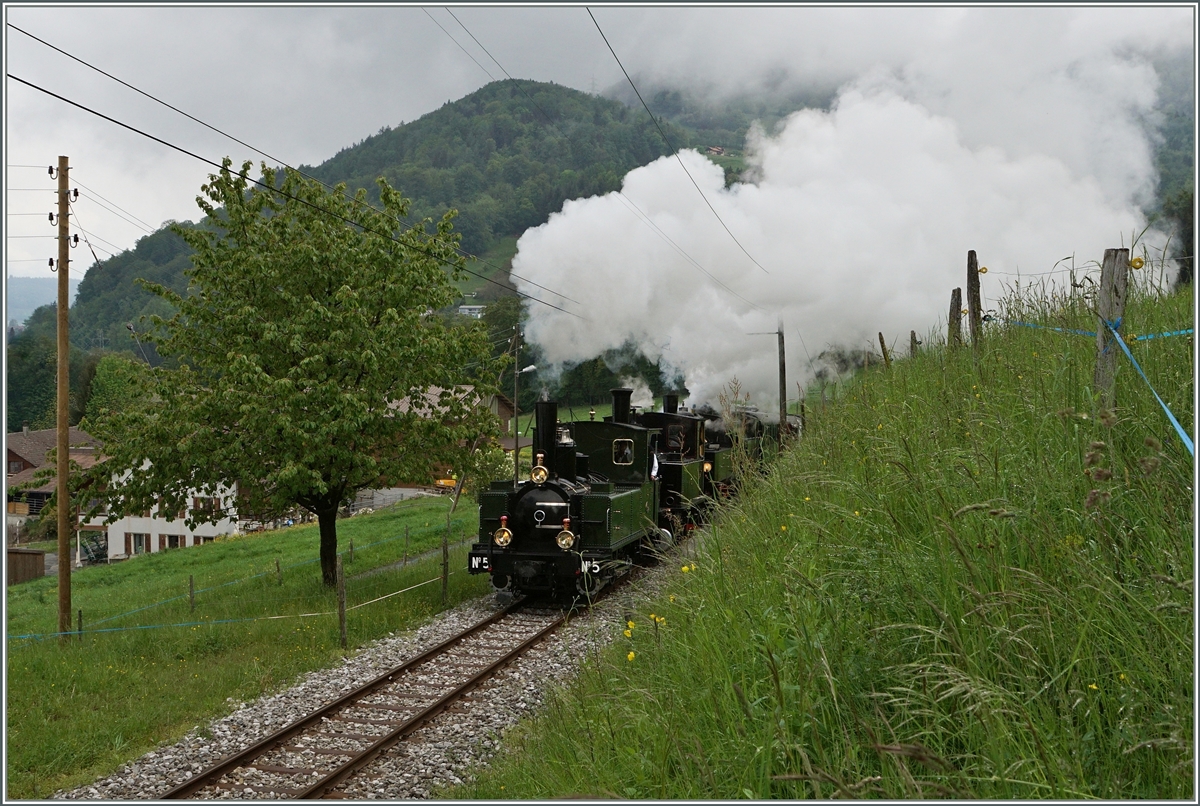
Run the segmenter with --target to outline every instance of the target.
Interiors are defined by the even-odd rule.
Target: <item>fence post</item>
[[[278,583],[280,586],[283,584],[282,573],[279,559],[276,557],[275,563],[277,575]]]
[[[343,650],[347,649],[346,611],[345,586],[342,560],[340,554],[337,558],[336,571],[338,610],[340,641],[340,645]]]
[[[354,559],[354,546],[353,541],[351,538],[348,542],[348,562],[353,563]]]
[[[919,343],[914,329],[910,333],[910,357],[916,357],[918,350],[918,345]]]
[[[189,599],[190,609],[193,613],[195,608],[194,591],[194,576],[189,574]]]
[[[83,640],[83,620],[82,609],[78,609],[78,640],[81,641]]]
[[[962,292],[961,288],[956,288],[952,291],[950,303],[950,310],[948,322],[948,331],[947,346],[952,347],[961,346],[962,342],[961,329],[962,307]]]
[[[448,550],[449,538],[451,526],[450,514],[448,510],[447,516],[446,531],[443,537],[442,546],[442,602],[444,606],[448,600],[448,584],[449,562]]]
[[[885,369],[890,369],[891,360],[884,336],[880,331],[878,337],[885,366]]]
[[[982,329],[981,296],[977,256],[975,250],[969,250],[967,258],[967,299],[971,340],[973,348],[977,351],[982,347]]]
[[[1115,330],[1120,330],[1126,300],[1129,260],[1129,249],[1105,249],[1097,301],[1098,322],[1097,327],[1097,358],[1094,379],[1094,386],[1099,395],[1101,408],[1111,410],[1115,405],[1115,386],[1116,352],[1106,323],[1113,323]]]
[[[409,549],[409,527],[407,524],[405,527],[405,543],[403,560],[402,567],[406,567],[407,563],[407,557]]]

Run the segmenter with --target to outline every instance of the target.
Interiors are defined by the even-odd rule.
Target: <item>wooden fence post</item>
[[[83,640],[83,620],[82,609],[78,609],[78,640],[81,641]]]
[[[884,336],[880,331],[878,337],[885,366],[885,369],[890,369],[891,360]]]
[[[1112,410],[1115,405],[1115,378],[1117,346],[1105,323],[1113,323],[1116,330],[1120,330],[1126,300],[1129,260],[1129,249],[1105,249],[1097,301],[1098,322],[1097,327],[1097,358],[1094,379],[1095,390],[1099,395],[1101,409]]]
[[[407,563],[407,559],[409,548],[409,527],[407,524],[405,527],[405,543],[402,567],[406,567]]]
[[[948,331],[947,346],[952,347],[961,346],[962,342],[961,329],[962,307],[962,292],[961,288],[955,288],[952,292],[951,296],[949,317],[948,322]]]
[[[353,563],[354,559],[354,546],[353,541],[351,538],[348,542],[348,562]]]
[[[982,327],[981,296],[977,256],[975,250],[969,250],[967,258],[967,299],[971,340],[973,348],[977,351],[982,347]]]
[[[340,554],[337,558],[336,571],[339,629],[340,635],[340,645],[343,650],[347,649],[346,609],[345,586],[342,560]]]
[[[918,345],[919,343],[914,329],[910,333],[910,357],[916,357],[918,350]]]
[[[442,602],[444,606],[447,602],[448,598],[449,551],[448,550],[451,525],[450,514],[448,510],[447,516],[446,531],[443,537],[442,546]]]
[[[283,583],[282,573],[279,559],[276,557],[275,563],[277,575],[278,583],[281,586]]]
[[[190,609],[193,613],[195,609],[194,590],[194,576],[189,574],[189,599]]]

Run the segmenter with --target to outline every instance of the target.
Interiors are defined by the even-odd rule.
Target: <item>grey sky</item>
[[[409,121],[482,86],[490,79],[419,7],[55,7],[5,5],[6,20],[292,164],[317,163],[386,126]],[[960,122],[965,142],[986,142],[986,133],[1007,126],[1006,148],[1084,154],[1069,127],[1030,145],[1024,124],[1050,125],[1054,96],[1022,122],[1003,102],[1013,61],[1007,55],[973,50],[974,42],[1014,41],[1035,62],[1092,47],[1192,48],[1193,8],[997,9],[971,8],[625,8],[594,6],[594,13],[631,73],[668,82],[693,84],[717,95],[798,82],[835,86],[872,71],[891,71],[901,80],[927,88],[907,94]],[[62,153],[70,157],[75,180],[156,228],[166,219],[196,219],[195,197],[209,167],[7,79],[5,85],[6,165],[33,165],[39,168],[6,167],[6,230],[9,236],[53,234],[44,216],[53,203],[52,182],[44,169]],[[550,7],[455,7],[457,15],[514,76],[555,82],[586,91],[611,87],[622,77],[583,7]],[[12,30],[5,29],[6,71],[214,160],[257,156]],[[79,222],[108,253],[130,247],[144,232],[84,198],[76,207]],[[46,261],[54,252],[53,238],[7,238],[7,273],[49,277]],[[427,10],[497,78],[501,73],[442,7]],[[977,114],[986,104],[952,84],[974,81],[994,99],[995,114]],[[1016,78],[1039,81],[1036,70]],[[1092,124],[1086,117],[1075,122],[1075,129]],[[1098,166],[1078,164],[1084,174]]]

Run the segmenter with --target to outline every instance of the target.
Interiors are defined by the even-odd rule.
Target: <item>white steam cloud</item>
[[[682,373],[696,403],[714,400],[734,376],[761,406],[770,410],[778,395],[775,338],[750,334],[773,330],[782,317],[788,344],[789,381],[805,381],[810,371],[800,336],[813,356],[829,345],[865,348],[880,330],[890,342],[906,344],[910,328],[922,336],[944,324],[951,288],[964,285],[966,252],[974,248],[990,272],[984,279],[985,309],[1015,273],[1045,272],[1067,254],[1089,261],[1146,226],[1140,209],[1156,183],[1145,120],[1155,101],[1157,77],[1146,59],[1130,50],[1124,38],[1132,29],[1146,37],[1147,23],[1106,37],[1086,10],[1043,10],[1029,30],[991,24],[1020,17],[1013,9],[946,12],[938,29],[943,47],[921,50],[897,65],[866,65],[860,76],[842,85],[832,109],[795,112],[773,134],[753,130],[746,147],[754,181],[725,189],[721,170],[693,150],[679,155],[721,218],[767,273],[755,266],[727,234],[672,156],[628,173],[620,194],[570,201],[548,223],[522,236],[513,273],[569,294],[584,305],[566,305],[585,320],[533,303],[527,333],[556,365],[583,360],[633,341],[647,355]],[[655,231],[655,227],[728,288],[722,288]],[[525,294],[548,296],[531,284],[518,285]],[[630,203],[654,223],[647,227]]]

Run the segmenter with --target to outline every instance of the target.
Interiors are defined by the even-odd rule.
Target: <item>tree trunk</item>
[[[335,505],[334,507],[317,512],[320,534],[320,556],[323,582],[326,586],[335,587],[337,579],[337,544],[336,521],[338,510]]]

